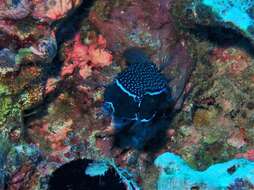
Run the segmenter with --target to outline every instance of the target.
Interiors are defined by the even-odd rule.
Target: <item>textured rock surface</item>
[[[235,1],[221,14],[222,6],[214,7],[210,2],[223,2],[218,0],[210,1],[173,0],[121,1],[117,0],[77,1],[40,1],[34,0],[24,6],[13,6],[10,1],[0,1],[0,56],[4,59],[0,61],[0,189],[5,186],[7,190],[26,189],[47,189],[49,177],[60,166],[75,159],[84,158],[98,160],[107,158],[113,159],[120,167],[128,169],[134,176],[139,185],[146,190],[154,190],[159,171],[152,164],[155,157],[166,151],[178,153],[193,169],[204,170],[214,164],[228,161],[237,157],[244,157],[253,161],[254,131],[254,99],[253,95],[254,81],[254,71],[251,29],[243,27],[232,18],[224,17],[237,6],[244,15],[240,18],[251,17],[250,10],[242,1]],[[118,147],[110,119],[101,116],[101,108],[103,100],[104,86],[110,83],[116,75],[127,67],[121,53],[128,48],[134,46],[142,48],[161,71],[169,80],[168,84],[171,89],[174,104],[167,114],[173,117],[156,121],[150,126],[143,126],[147,131],[137,130],[144,133],[133,137],[148,136],[149,140],[138,150],[131,148],[122,149]],[[236,180],[231,189],[247,185],[251,186],[248,181]],[[126,137],[127,144],[132,137],[125,134],[121,137]],[[159,133],[153,134],[158,129],[164,129]],[[229,1],[223,1],[227,7]]]

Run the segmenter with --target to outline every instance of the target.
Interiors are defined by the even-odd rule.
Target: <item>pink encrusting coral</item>
[[[101,35],[97,36],[95,41],[92,42],[87,45],[86,45],[81,42],[81,38],[79,32],[75,37],[73,47],[70,48],[66,48],[65,52],[66,58],[61,73],[61,77],[62,77],[73,74],[75,69],[79,69],[79,75],[84,79],[91,75],[92,73],[92,69],[97,68],[101,68],[110,65],[112,62],[112,56],[110,52],[105,49],[106,47],[106,42],[105,38]]]
[[[254,161],[254,149],[252,149],[248,150],[248,151],[244,153],[240,153],[235,156],[238,158],[245,158],[249,160]]]
[[[57,86],[57,82],[59,81],[58,78],[51,78],[47,79],[47,80],[45,88],[45,95],[47,95],[51,93],[55,90]]]

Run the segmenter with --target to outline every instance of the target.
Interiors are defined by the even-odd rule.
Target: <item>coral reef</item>
[[[253,16],[251,11],[253,6],[254,6],[253,2],[249,0],[245,1],[236,0],[232,2],[233,1],[212,0],[203,0],[200,5],[194,9],[199,9],[199,6],[208,8],[206,10],[212,9],[211,10],[211,15],[213,15],[214,19],[218,21],[218,23],[224,26],[228,25],[228,26],[232,25],[233,28],[236,28],[245,35],[251,39],[253,39]],[[201,7],[201,12],[205,11]]]
[[[23,19],[29,15],[30,14],[35,18],[42,21],[50,22],[61,19],[61,18],[65,17],[68,13],[69,12],[76,8],[80,5],[82,1],[80,0],[71,0],[73,1],[63,0],[58,1],[50,0],[37,0],[29,1],[27,0],[13,1],[4,0],[0,2],[0,18],[3,19],[9,19],[18,20]]]
[[[159,176],[159,182],[164,174],[177,185],[187,182],[183,187],[213,190],[215,186],[222,186],[232,190],[253,189],[253,177],[251,172],[243,172],[248,166],[253,171],[254,121],[254,109],[253,18],[253,2],[249,0],[244,1],[216,0],[98,0],[91,1],[85,0],[0,0],[0,189],[15,190],[49,190],[49,181],[56,172],[65,168],[72,170],[76,161],[82,185],[84,182],[87,160],[96,160],[89,169],[102,169],[92,174],[96,179],[113,171],[115,182],[123,188],[137,189],[154,190]],[[220,173],[212,171],[218,167],[221,172],[220,178],[228,177],[224,184],[211,181]],[[178,175],[173,175],[173,166],[184,167],[184,171]],[[169,167],[158,161],[163,155],[170,156],[166,161]],[[162,168],[161,173],[152,163],[157,156],[156,164]],[[189,179],[179,179],[188,173]],[[179,186],[171,189],[182,190]],[[165,154],[158,156],[164,152],[174,152]]]
[[[85,45],[81,43],[80,34],[76,34],[73,47],[70,47],[66,48],[65,53],[66,51],[66,57],[64,65],[61,72],[61,76],[64,77],[64,76],[73,74],[74,71],[77,67],[79,70],[79,75],[84,79],[88,77],[92,74],[92,69],[105,67],[106,66],[110,65],[112,62],[112,55],[106,49],[105,51],[106,45],[106,41],[102,35],[97,36],[99,37],[93,37],[96,39],[87,39],[87,45]]]
[[[82,2],[82,0],[70,0],[72,1],[64,0],[57,1],[51,0],[34,0],[34,5],[35,5],[32,11],[32,15],[37,19],[39,19],[45,21],[50,22],[61,19],[64,17],[66,17],[72,11],[79,6]]]
[[[170,10],[174,4],[172,0],[152,1],[145,2],[140,0],[124,3],[110,2],[96,2],[94,8],[89,15],[89,19],[94,26],[101,32],[108,42],[108,47],[117,55],[121,55],[126,49],[126,47],[138,47],[146,49],[152,61],[164,67],[165,67],[163,72],[171,78],[169,86],[172,90],[172,97],[177,101],[184,90],[183,90],[192,70],[193,61],[188,51],[188,45],[190,45],[185,39],[185,38],[181,33],[177,33],[174,19],[172,17]],[[104,9],[108,11],[102,12],[101,9]],[[112,35],[113,32],[116,35]]]
[[[254,150],[252,149],[248,150],[248,151],[244,153],[240,153],[236,155],[236,157],[241,158],[245,158],[252,161],[254,160]]]
[[[180,12],[177,17],[184,22],[184,27],[197,28],[205,30],[217,35],[220,38],[229,38],[232,34],[236,35],[240,34],[249,39],[253,45],[253,2],[250,0],[243,1],[239,0],[232,1],[230,0],[202,0],[192,1],[184,0],[179,2]],[[231,34],[227,33],[227,31],[231,31]],[[210,30],[213,29],[214,31]]]

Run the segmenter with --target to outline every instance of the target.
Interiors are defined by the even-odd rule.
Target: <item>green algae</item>
[[[181,150],[181,154],[186,161],[190,166],[191,167],[197,169],[199,164],[198,163],[198,162],[193,154],[194,154],[197,149],[197,146],[193,146],[195,145],[187,147],[186,147]]]
[[[96,2],[93,8],[94,10],[98,15],[101,19],[106,20],[108,19],[106,18],[108,18],[111,11],[111,8],[105,0],[105,2],[101,2],[97,1]]]
[[[14,98],[11,89],[7,86],[1,83],[0,84],[0,130],[1,134],[5,136],[9,135],[10,131],[16,127],[16,126],[22,123],[22,118],[21,109],[19,103]]]
[[[15,62],[17,65],[21,64],[22,60],[26,57],[32,54],[32,52],[30,48],[23,48],[21,49],[20,49],[15,57]]]
[[[0,126],[3,126],[7,119],[7,116],[11,113],[12,107],[12,100],[10,96],[10,92],[8,88],[5,86],[1,84],[0,85],[0,100],[1,98],[0,105]]]

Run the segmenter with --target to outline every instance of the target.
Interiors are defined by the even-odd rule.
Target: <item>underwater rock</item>
[[[19,70],[20,65],[34,63],[34,64],[41,63],[50,63],[54,58],[57,52],[57,48],[56,43],[54,32],[50,25],[47,23],[42,22],[31,17],[31,13],[33,8],[33,4],[37,2],[22,0],[18,1],[3,1],[0,10],[0,16],[1,14],[1,9],[8,9],[8,11],[4,11],[4,17],[0,21],[0,31],[4,38],[0,38],[0,45],[1,51],[6,53],[5,49],[10,49],[13,58],[9,60],[9,64],[1,64],[3,68],[4,75]],[[27,11],[27,15],[22,15],[22,11],[23,9]],[[4,57],[2,61],[7,60]],[[10,52],[8,55],[10,56]]]
[[[30,48],[31,52],[36,55],[40,57],[43,60],[40,60],[46,62],[44,63],[48,63],[52,62],[52,61],[56,55],[57,51],[57,45],[54,33],[52,35],[44,39],[39,39],[39,41],[37,43],[36,47],[32,46]]]
[[[101,32],[108,42],[107,47],[114,53],[117,61],[117,56],[122,55],[125,50],[129,47],[137,47],[145,49],[152,61],[161,67],[162,73],[170,77],[171,80],[169,86],[172,90],[172,97],[176,103],[175,109],[179,109],[182,104],[181,94],[182,98],[187,93],[184,89],[193,68],[193,61],[189,50],[191,49],[186,41],[185,36],[177,32],[177,27],[171,12],[174,2],[173,0],[150,0],[145,2],[141,0],[134,0],[134,1],[123,3],[112,3],[109,1],[99,2],[95,4],[94,9],[90,12],[89,17],[90,22]],[[102,8],[108,11],[101,11]]]
[[[227,162],[223,163],[216,164],[211,166],[204,171],[198,171],[193,169],[189,167],[185,161],[179,156],[172,153],[166,152],[157,157],[154,163],[161,170],[160,176],[157,182],[157,190],[168,190],[189,189],[196,188],[204,190],[221,189],[226,189],[233,186],[239,179],[245,181],[250,184],[254,184],[254,177],[253,173],[254,169],[254,163],[249,161],[245,159],[234,159]]]
[[[247,144],[246,139],[244,132],[241,132],[241,130],[235,130],[231,132],[233,133],[229,135],[231,136],[227,139],[227,143],[232,146],[237,148],[238,149],[239,149],[245,145]]]
[[[0,137],[0,143],[1,141],[0,146],[0,189],[4,189],[5,188],[8,177],[7,167],[6,163],[8,154],[11,148],[11,145],[8,139],[2,135]]]
[[[16,52],[9,50],[5,48],[1,51],[0,55],[3,59],[1,61],[6,63],[2,63],[3,70],[2,74],[7,74],[5,73],[11,72],[18,71],[20,66],[20,65],[25,64],[28,62],[36,62],[51,63],[54,58],[57,52],[57,46],[54,34],[50,35],[50,36],[40,39],[32,45],[29,47],[25,48],[21,48],[17,51]]]
[[[0,128],[0,132],[3,136],[8,137],[6,136],[11,136],[11,134],[13,131],[14,133],[17,128],[17,126],[23,125],[21,123],[21,111],[20,106],[17,101],[17,100],[14,99],[10,88],[6,85],[0,83]]]
[[[124,51],[130,47],[135,47],[143,49],[148,55],[147,55],[161,72],[165,76],[169,77],[168,85],[171,95],[172,105],[168,106],[166,101],[163,106],[171,109],[162,113],[168,116],[170,112],[174,113],[181,109],[183,101],[189,91],[185,88],[193,69],[193,58],[191,55],[191,48],[183,33],[177,32],[177,26],[171,14],[171,9],[176,1],[170,0],[150,0],[145,2],[141,0],[135,0],[118,3],[118,1],[96,1],[94,6],[89,15],[89,20],[92,26],[97,28],[107,41],[107,48],[111,50],[118,67],[118,73],[124,70],[125,67],[129,67],[127,62],[124,63],[122,57]],[[136,125],[132,125],[129,136],[131,141],[126,133],[121,135],[118,139],[125,139],[127,144],[136,145],[133,147],[142,147],[147,139],[153,138],[158,131],[169,126],[165,119],[161,122],[151,124],[151,122],[143,122]],[[155,100],[155,104],[148,108],[148,115],[155,112],[153,107],[161,97],[162,102],[167,98],[156,96],[156,98],[147,97],[146,101]],[[114,124],[119,123],[118,128],[125,126],[136,121],[125,120],[115,117]],[[131,105],[133,115],[127,117],[136,118],[135,115],[137,107]],[[109,103],[104,106],[106,112],[110,112],[112,106]],[[114,74],[108,75],[111,79],[115,77]],[[127,99],[128,105],[132,99]],[[146,119],[153,118],[150,116],[146,116]],[[135,101],[130,103],[135,105]],[[114,68],[114,63],[111,68]]]
[[[254,149],[252,149],[248,150],[248,151],[244,153],[240,153],[235,156],[238,158],[243,158],[247,159],[251,161],[254,161]]]
[[[11,1],[5,0],[0,2],[0,19],[11,19],[16,20],[25,18],[29,13],[30,15],[32,5],[31,1],[27,0],[21,0]]]
[[[231,48],[227,48],[217,47],[219,48],[214,48],[212,51],[212,55],[211,60],[213,63],[213,60],[218,67],[217,71],[218,73],[218,75],[223,75],[228,74],[237,77],[243,75],[247,68],[248,69],[252,64],[252,60],[248,52],[242,50],[237,48],[229,47]]]
[[[82,2],[81,0],[69,1],[40,0],[28,1],[26,0],[8,1],[5,0],[0,2],[0,31],[5,35],[4,38],[6,39],[1,39],[0,46],[13,50],[18,51],[22,49],[30,48],[33,55],[28,55],[30,56],[28,62],[39,62],[37,61],[46,62],[51,62],[54,58],[57,52],[57,47],[56,43],[55,34],[56,28],[49,25],[54,21],[59,20],[68,15],[76,9]]]
[[[46,155],[49,161],[51,161],[63,164],[72,160],[80,156],[92,157],[93,159],[98,154],[96,146],[96,141],[94,134],[103,127],[103,125],[100,120],[96,119],[94,104],[92,98],[93,93],[96,92],[88,89],[84,92],[81,92],[74,88],[74,91],[78,94],[73,94],[69,92],[62,93],[51,103],[46,107],[39,108],[39,113],[36,114],[40,116],[38,119],[33,119],[28,125],[28,136],[34,144],[36,144]]]
[[[29,130],[29,135],[34,134],[32,137],[30,137],[33,142],[37,144],[38,147],[42,150],[46,151],[46,149],[51,150],[46,154],[49,160],[58,160],[59,163],[65,162],[72,158],[72,155],[67,156],[72,152],[71,148],[72,143],[66,143],[72,138],[68,135],[72,133],[72,127],[73,123],[72,119],[68,118],[64,119],[66,120],[61,120],[57,119],[54,121],[47,122],[47,121],[48,120],[44,119],[43,123],[39,123],[33,124]],[[73,147],[78,145],[74,144]],[[61,114],[60,112],[59,115]]]
[[[61,19],[64,17],[65,17],[82,3],[82,0],[70,0],[72,1],[66,0],[56,0],[58,1],[52,0],[33,0],[34,7],[32,15],[37,19],[45,21],[50,22]]]
[[[10,50],[6,48],[5,48],[1,50],[0,51],[0,75],[4,75],[10,72],[14,72],[19,70],[19,64],[16,64],[15,53]]]
[[[22,159],[31,153],[37,148],[45,154],[44,161],[48,164],[52,160],[58,163],[64,163],[75,158],[82,154],[91,155],[91,151],[87,154],[86,149],[88,133],[92,131],[89,127],[96,130],[103,125],[96,120],[95,109],[92,98],[97,95],[95,90],[91,90],[82,83],[78,84],[78,77],[74,77],[76,83],[61,82],[60,89],[57,85],[51,88],[52,83],[58,82],[60,79],[59,73],[62,60],[53,61],[57,53],[58,49],[55,37],[55,27],[49,24],[51,18],[55,21],[55,17],[46,18],[42,20],[32,14],[29,14],[22,19],[16,20],[14,18],[6,18],[0,20],[0,59],[0,101],[0,133],[11,139],[10,145],[17,147],[17,151],[13,148],[10,155],[7,159],[8,164],[4,163],[4,171],[0,167],[0,189],[4,189],[1,184],[8,184],[8,189],[37,189],[33,186],[37,184],[43,174],[38,171],[34,174],[38,163],[37,154],[31,155],[36,160]],[[83,57],[89,54],[91,61],[87,64],[92,71],[92,69],[100,75],[99,69],[112,63],[112,55],[105,48],[106,42],[102,36],[98,35],[94,44],[88,44],[78,41],[79,45],[83,45],[88,47]],[[62,18],[68,15],[70,6],[75,1],[57,1],[57,8],[52,12],[57,13],[59,9],[64,8],[64,14],[58,15],[57,19]],[[61,91],[65,92],[59,95],[63,102],[56,110],[54,106],[47,105],[56,98]],[[72,91],[79,103],[74,102],[72,98],[64,99],[62,94],[67,94],[66,89]],[[31,143],[31,149],[22,146],[25,141]],[[80,1],[77,1],[71,8],[73,11]],[[39,5],[39,1],[32,1],[35,6]],[[60,7],[61,2],[66,3],[66,7]],[[82,77],[86,72],[82,66]],[[1,157],[9,156],[5,151]],[[74,55],[81,54],[84,52],[79,52]],[[13,3],[22,1],[12,1]],[[29,128],[30,124],[34,127]],[[51,95],[47,98],[48,93]],[[3,152],[4,148],[0,147]],[[76,63],[80,61],[76,59]],[[56,80],[52,82],[52,78]]]
[[[207,26],[213,28],[219,32],[223,30],[219,29],[223,27],[226,31],[230,29],[239,33],[246,37],[252,41],[253,44],[254,40],[254,31],[253,26],[254,22],[253,11],[254,2],[251,0],[233,0],[235,1],[229,0],[199,0],[190,3],[186,6],[185,11],[186,16],[188,16],[187,20],[194,23],[191,24],[198,25]],[[225,33],[225,36],[229,36],[232,34]]]
[[[194,126],[196,131],[191,135],[187,136],[183,135],[181,130],[177,131],[174,143],[168,142],[170,150],[179,154],[186,160],[191,167],[202,170],[213,164],[226,161],[233,158],[238,153],[248,149],[252,149],[253,145],[253,118],[252,120],[253,111],[248,108],[248,101],[251,109],[253,94],[253,82],[252,78],[254,71],[252,52],[238,46],[238,42],[232,41],[236,43],[231,45],[220,43],[213,43],[208,39],[192,33],[196,40],[202,40],[198,45],[199,50],[197,63],[189,82],[193,87],[184,103],[184,107],[174,119],[172,128],[179,129],[179,123],[188,127]],[[196,138],[197,135],[201,138]],[[237,40],[238,38],[232,38]],[[201,51],[203,48],[204,52]]]
[[[45,95],[47,95],[54,92],[56,90],[57,86],[57,85],[60,80],[59,78],[48,78],[46,83],[45,90]]]
[[[18,145],[16,145],[7,138],[1,135],[0,138],[1,143],[0,152],[0,170],[1,168],[0,177],[0,189],[6,189],[10,190],[15,189],[26,189],[31,188],[27,184],[31,179],[30,177],[32,176],[35,170],[35,166],[41,161],[42,155],[38,148],[34,145],[25,144],[21,143]]]
[[[0,84],[0,100],[1,98],[0,105],[0,127],[2,127],[6,121],[6,120],[12,109],[12,101],[10,96],[10,92],[8,88],[8,87],[5,86]]]
[[[173,2],[172,0],[156,0],[154,1],[150,0],[145,2],[141,0],[135,0],[133,1],[129,1],[125,3],[120,3],[107,1],[101,2],[98,1],[95,5],[89,16],[91,23],[95,25],[105,37],[109,43],[108,46],[113,52],[117,52],[122,53],[124,49],[131,46],[138,47],[145,47],[155,52],[161,52],[160,56],[162,57],[166,56],[171,49],[170,45],[173,45],[178,39],[175,29],[174,23],[172,19],[169,11]],[[160,60],[159,55],[157,55],[156,61]],[[101,11],[101,9],[105,9],[105,11]]]
[[[56,1],[52,0],[16,0],[14,1],[4,0],[0,2],[0,19],[8,19],[19,20],[23,19],[31,14],[32,16],[38,20],[42,21],[51,22],[57,20],[58,20],[64,17],[71,11],[72,11],[79,6],[82,2],[82,0],[71,0],[73,1],[65,0],[60,0]]]
[[[185,31],[178,32],[176,20],[171,17],[173,5],[187,0],[170,0],[96,1],[89,18],[83,18],[81,25],[73,39],[68,39],[69,31],[79,28],[71,17],[71,24],[63,27],[57,37],[64,39],[62,44],[57,40],[57,48],[55,38],[51,31],[63,21],[57,19],[69,20],[68,15],[78,6],[81,1],[65,1],[33,0],[35,11],[22,19],[17,20],[0,21],[1,31],[8,37],[0,39],[0,48],[7,48],[14,52],[16,63],[21,63],[19,70],[13,74],[11,69],[2,80],[7,85],[9,98],[9,89],[16,94],[11,99],[19,102],[17,107],[24,117],[24,124],[3,128],[19,145],[20,133],[24,135],[26,140],[36,145],[45,156],[44,163],[44,170],[53,170],[49,165],[54,164],[59,166],[75,159],[87,157],[93,159],[107,155],[136,173],[146,173],[151,158],[160,151],[171,150],[182,155],[191,166],[201,169],[213,164],[233,158],[238,152],[253,148],[253,107],[250,102],[246,108],[247,103],[253,100],[254,74],[252,59],[247,53],[234,47],[229,48],[218,47],[214,44],[206,42],[199,38],[194,39],[196,44],[191,42],[193,36],[187,32],[188,38],[185,38]],[[137,112],[142,124],[133,125],[121,134],[118,138],[98,135],[107,127],[111,127],[109,118],[98,118],[97,114],[103,101],[103,85],[110,83],[111,79],[116,79],[107,89],[114,100],[119,97],[118,101],[122,100],[117,108],[119,118],[115,117],[115,123],[128,124],[122,118],[127,114],[135,121]],[[23,166],[15,173],[10,172],[13,177],[11,185],[12,189],[19,188],[44,189],[40,187],[34,188],[32,183],[42,183],[47,184],[47,180],[41,177],[45,174],[41,170],[33,175],[34,168],[22,160]],[[157,134],[158,129],[169,128],[169,122],[160,118],[159,112],[170,114],[176,111],[180,111],[178,121],[170,124],[170,134]],[[236,189],[241,186],[251,187],[245,179],[236,179],[230,185],[230,189]],[[143,48],[147,55],[140,56],[140,52],[136,51],[131,54],[122,53],[130,46]],[[129,75],[133,70],[146,71],[147,67],[151,69],[144,78],[143,84],[138,84],[140,73]],[[125,143],[133,145],[129,150],[116,147],[113,141],[120,139]],[[197,73],[188,84],[189,78],[192,71],[193,57],[197,58]],[[181,111],[184,97],[193,86],[193,92],[184,103],[185,110]],[[234,26],[239,23],[230,23],[227,27],[239,31],[244,29]],[[225,21],[221,19],[213,22],[217,26],[224,26]],[[143,178],[141,183],[149,184],[154,183],[147,180],[152,174],[147,174],[148,178]],[[144,142],[154,137],[153,141],[144,148]],[[130,153],[134,148],[143,148],[135,154]],[[112,108],[110,103],[104,106],[109,113]],[[11,108],[6,103],[8,114],[1,112],[8,116]],[[158,84],[153,88],[149,89],[149,80],[153,85]],[[27,129],[26,133],[20,132],[20,127]],[[58,47],[60,51],[52,63]],[[143,151],[150,156],[139,155]],[[137,103],[141,97],[140,110]],[[152,82],[154,76],[160,80]],[[164,112],[164,106],[171,108]],[[164,76],[170,78],[165,83]],[[125,64],[122,60],[122,56],[126,58]],[[154,189],[152,185],[145,190]],[[197,50],[198,57],[193,56]],[[158,145],[165,140],[166,144]],[[200,18],[200,24],[204,24]],[[158,120],[152,120],[157,116]]]
[[[251,189],[250,190],[254,189],[254,187],[251,183],[246,180],[245,180],[238,178],[240,179],[236,179],[235,182],[228,187],[228,190],[247,190]]]

